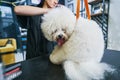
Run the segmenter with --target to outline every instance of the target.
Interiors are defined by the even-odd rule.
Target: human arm
[[[18,15],[25,15],[29,16],[38,15],[46,13],[51,9],[47,8],[42,8],[30,6],[15,6],[14,8],[14,12]]]

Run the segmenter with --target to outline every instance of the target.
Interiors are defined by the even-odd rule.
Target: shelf
[[[92,5],[95,4],[102,2],[102,0],[96,0],[88,2],[88,4]]]
[[[103,13],[99,13],[95,14],[91,14],[91,17],[98,16],[102,16]],[[104,15],[109,15],[106,13],[104,13]]]
[[[103,2],[103,0],[96,0],[88,2],[88,4],[92,5]],[[106,0],[104,1],[108,1],[110,0]]]

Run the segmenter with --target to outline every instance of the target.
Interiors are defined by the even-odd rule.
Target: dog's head
[[[43,21],[41,25],[41,27],[45,37],[50,41],[54,41],[58,43],[58,45],[61,45],[67,41],[71,35],[73,31],[75,26],[75,21],[76,21],[75,19],[75,15],[71,12],[73,11],[71,11],[67,8],[63,6],[59,7],[53,9],[42,17]]]

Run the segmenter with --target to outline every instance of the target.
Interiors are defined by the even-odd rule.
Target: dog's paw
[[[57,57],[52,54],[51,54],[49,58],[50,60],[53,64],[57,64],[58,65],[62,63],[57,59]]]

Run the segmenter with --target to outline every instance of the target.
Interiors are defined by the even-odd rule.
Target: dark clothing
[[[27,17],[24,19],[27,24],[26,25],[28,30],[27,35],[27,48],[26,59],[29,59],[34,57],[47,55],[52,52],[54,45],[54,43],[52,42],[50,42],[46,39],[45,38],[43,35],[42,30],[41,32],[41,27],[40,26],[42,21],[41,16],[43,15],[38,15],[40,16],[35,16]],[[25,27],[25,24],[24,25]]]

